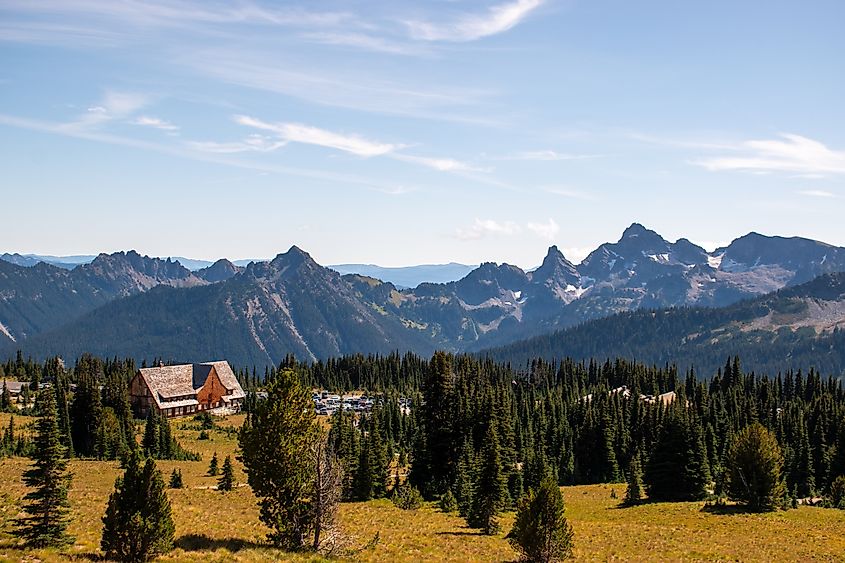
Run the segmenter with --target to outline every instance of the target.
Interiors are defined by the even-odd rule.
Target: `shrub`
[[[447,490],[440,498],[439,503],[439,507],[443,512],[447,513],[451,513],[457,511],[458,507],[457,501],[454,495],[451,490]]]
[[[845,509],[845,476],[839,476],[832,482],[830,489],[830,500],[832,508]]]
[[[422,506],[423,499],[421,494],[418,489],[407,484],[403,484],[393,491],[392,501],[395,506],[404,510],[416,510]]]

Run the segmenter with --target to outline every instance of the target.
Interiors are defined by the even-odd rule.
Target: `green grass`
[[[826,561],[841,560],[845,549],[845,511],[807,507],[769,514],[715,513],[703,510],[703,503],[664,503],[618,508],[619,499],[611,499],[611,486],[622,498],[624,485],[564,487],[567,515],[575,530],[575,559],[600,561],[615,560],[649,561],[658,560]],[[166,477],[174,467],[182,468],[186,489],[169,491],[177,530],[177,548],[164,561],[315,561],[320,559],[307,554],[284,553],[262,544],[267,531],[259,521],[255,498],[245,485],[226,495],[213,489],[217,479],[205,475],[211,454],[216,451],[220,460],[236,451],[235,439],[220,432],[211,432],[211,440],[199,441],[195,422],[185,419],[174,423],[174,432],[185,448],[202,453],[203,462],[158,462]],[[468,528],[458,516],[442,513],[430,504],[417,511],[401,511],[385,500],[342,504],[340,519],[351,546],[364,546],[378,532],[381,541],[373,548],[355,556],[362,561],[512,561],[517,557],[502,535],[487,538]],[[100,519],[119,470],[117,462],[71,461],[75,476],[70,498],[74,509],[70,532],[77,537],[75,545],[65,551],[21,549],[8,534],[24,491],[20,477],[29,460],[14,457],[0,462],[0,561],[40,560],[53,562],[97,557],[101,527]],[[505,513],[501,520],[504,532],[510,529],[514,515]],[[233,417],[218,424],[239,425],[242,417]],[[236,461],[236,477],[242,484],[246,478]]]

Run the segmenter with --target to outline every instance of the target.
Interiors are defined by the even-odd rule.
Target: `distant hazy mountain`
[[[842,376],[845,372],[845,273],[827,274],[803,284],[722,308],[679,308],[628,312],[597,320],[564,330],[481,352],[485,356],[523,366],[532,359],[543,358],[549,361],[568,357],[577,359],[625,357],[652,364],[677,363],[684,371],[693,365],[699,375],[712,376],[729,356],[740,354],[748,370],[775,374],[786,369],[806,369],[813,366],[824,374]]]
[[[28,254],[24,255],[17,253],[12,254],[8,253],[0,254],[0,260],[22,266],[31,267],[42,262],[66,269],[72,269],[78,265],[91,262],[97,256],[89,255],[56,256]]]
[[[459,280],[467,275],[478,266],[473,266],[455,263],[433,265],[421,265],[402,267],[385,267],[369,264],[344,264],[332,265],[328,267],[342,274],[357,274],[378,279],[393,284],[398,288],[404,289],[417,287],[420,283],[446,283]]]
[[[83,255],[57,256],[30,254],[22,255],[18,253],[5,253],[0,255],[0,260],[26,267],[32,267],[39,263],[45,263],[66,269],[72,269],[79,265],[91,263],[97,256],[93,255]],[[178,262],[191,271],[196,271],[211,266],[216,263],[208,260],[186,258],[184,257],[165,257],[161,260],[170,260],[174,262]],[[236,260],[232,263],[237,266],[247,266],[250,262],[269,261],[265,259],[244,259],[240,260]]]
[[[616,242],[603,244],[576,267],[553,245],[539,268],[529,272],[508,264],[483,263],[459,280],[442,283],[422,283],[410,290],[360,273],[341,275],[333,269],[322,267],[296,247],[268,262],[255,262],[243,268],[223,259],[193,273],[179,263],[143,257],[133,252],[102,256],[69,272],[44,264],[28,268],[0,262],[0,345],[6,340],[6,350],[19,346],[36,354],[107,350],[108,355],[141,354],[151,357],[162,355],[156,349],[187,359],[224,351],[233,362],[277,363],[289,351],[304,359],[325,358],[339,353],[411,350],[426,353],[435,348],[473,351],[506,344],[627,311],[683,306],[721,307],[807,281],[821,274],[845,271],[845,249],[806,239],[770,237],[752,233],[711,254],[684,239],[672,242],[635,223]]]

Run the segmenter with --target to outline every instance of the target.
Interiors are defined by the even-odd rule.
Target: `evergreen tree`
[[[367,442],[368,440],[367,454],[369,457],[368,463],[372,476],[369,481],[372,483],[372,498],[381,498],[386,496],[389,467],[388,452],[382,435],[380,423],[381,414],[381,410],[374,410],[370,419],[370,425]]]
[[[128,460],[125,473],[115,481],[115,490],[111,493],[103,520],[103,528],[101,547],[108,559],[124,562],[145,562],[173,549],[175,530],[170,506],[161,472],[157,469],[154,460],[148,457],[143,466],[137,452],[133,452]]]
[[[624,501],[625,505],[633,505],[642,501],[642,491],[643,487],[642,478],[642,471],[638,452],[632,458],[627,475],[627,486]]]
[[[838,476],[832,483],[830,489],[830,494],[829,496],[832,508],[845,509],[845,476]]]
[[[361,501],[366,501],[372,499],[374,492],[373,471],[370,464],[372,458],[369,453],[370,444],[370,440],[363,440],[363,444],[359,450],[359,457],[353,486],[354,490],[354,499]]]
[[[463,518],[468,518],[472,506],[477,475],[477,471],[475,453],[469,441],[465,440],[458,468],[457,477],[455,488],[459,513]]]
[[[71,433],[71,426],[69,406],[65,387],[66,383],[65,379],[59,375],[54,382],[56,394],[57,421],[61,440],[66,449],[68,456],[72,456],[74,451]]]
[[[468,521],[470,526],[480,528],[486,535],[492,535],[498,532],[499,528],[497,517],[504,507],[507,496],[506,482],[502,470],[498,438],[493,424],[489,424],[481,455],[481,460]]]
[[[184,486],[182,473],[180,469],[174,468],[171,473],[168,486],[173,489],[182,489]]]
[[[225,492],[232,490],[235,484],[234,472],[232,462],[230,456],[226,456],[222,468],[221,475],[218,481],[218,490]]]
[[[559,488],[552,478],[545,478],[537,490],[531,490],[519,502],[513,528],[507,537],[510,543],[522,556],[524,560],[535,562],[548,562],[559,561],[571,557],[574,533],[565,516],[565,504]]]
[[[141,444],[146,455],[150,457],[157,458],[159,453],[159,447],[160,443],[159,436],[159,429],[160,425],[158,421],[158,415],[154,407],[150,406],[147,413],[144,433]]]
[[[11,397],[11,395],[4,377],[3,383],[2,394],[0,394],[0,412],[13,412],[16,410]]]
[[[426,498],[433,499],[443,493],[451,486],[457,462],[457,455],[453,433],[453,413],[452,394],[453,382],[452,359],[444,352],[436,352],[429,363],[427,375],[423,387],[423,402],[414,412],[418,418],[418,426],[412,457],[413,461],[409,478],[412,484],[418,488]]]
[[[772,511],[782,504],[786,491],[782,473],[783,458],[775,436],[759,423],[755,423],[740,431],[730,449],[727,466],[727,476],[726,488],[730,498],[746,505],[751,511]]]
[[[309,391],[301,385],[295,372],[289,369],[282,369],[267,389],[268,398],[258,403],[254,412],[249,413],[239,434],[240,458],[246,471],[248,483],[259,500],[260,518],[271,530],[270,539],[275,545],[288,548],[300,548],[306,544],[309,532],[313,527],[312,499],[313,495],[314,464],[309,453],[315,440],[319,439],[319,429],[315,423],[315,415]]]
[[[215,451],[210,461],[209,467],[206,475],[213,477],[219,475],[219,464],[217,455],[216,451]]]
[[[34,465],[25,472],[23,478],[24,484],[32,490],[24,496],[25,503],[22,510],[27,514],[18,520],[17,535],[25,539],[28,545],[35,547],[60,546],[70,544],[74,541],[66,532],[69,521],[69,510],[68,493],[72,478],[67,469],[66,449],[62,444],[58,426],[54,393],[48,390],[43,391],[42,412],[37,424],[37,434],[34,446]]]
[[[95,457],[97,433],[101,423],[102,407],[96,363],[94,359],[89,356],[83,356],[78,366],[77,385],[70,411],[71,433],[72,443],[78,455],[82,457]]]

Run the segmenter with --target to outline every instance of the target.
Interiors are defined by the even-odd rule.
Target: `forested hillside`
[[[822,373],[841,376],[845,371],[845,274],[832,274],[820,277],[810,282],[723,308],[677,308],[629,312],[585,323],[579,326],[481,352],[483,356],[520,366],[533,359],[626,357],[652,364],[676,363],[683,369],[694,366],[699,375],[712,376],[728,355],[741,354],[747,367],[759,373],[774,374],[781,370],[813,366]]]

